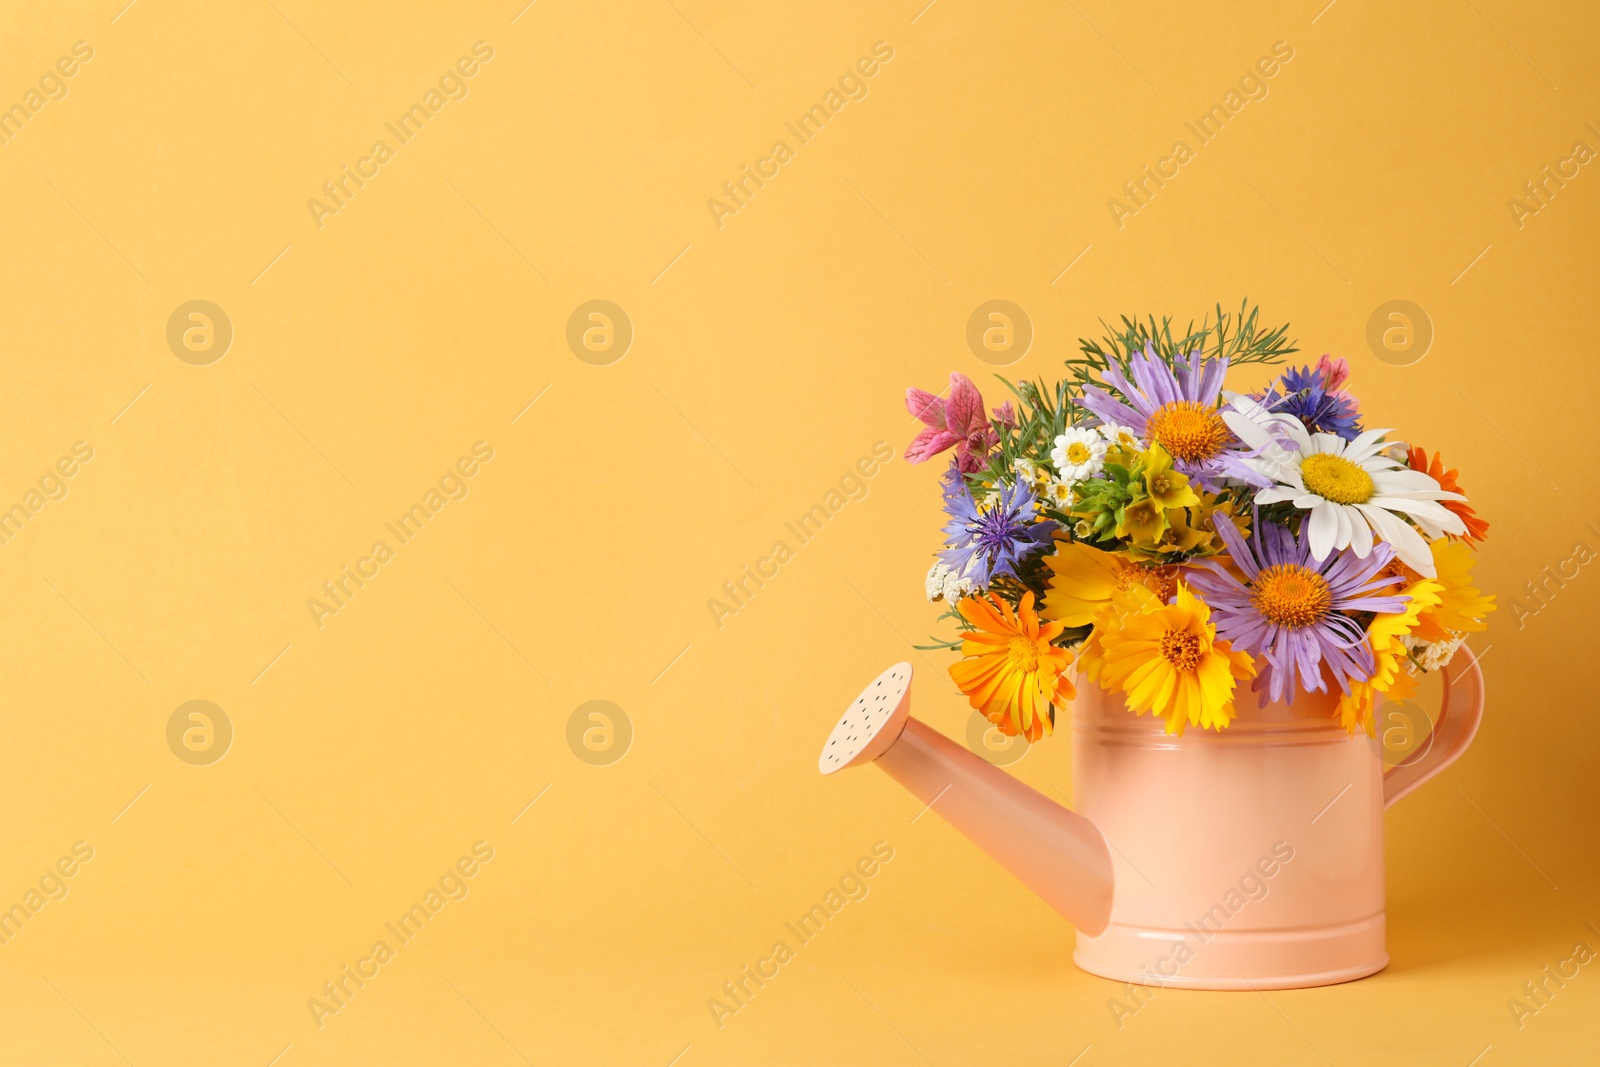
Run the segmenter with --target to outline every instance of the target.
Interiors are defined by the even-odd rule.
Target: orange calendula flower
[[[1408,457],[1408,465],[1413,469],[1426,473],[1438,483],[1441,489],[1455,493],[1464,493],[1457,481],[1458,469],[1445,469],[1437,451],[1429,462],[1426,450],[1412,445]],[[1440,504],[1463,520],[1467,528],[1462,540],[1480,542],[1485,539],[1489,526],[1488,522],[1476,516],[1474,509],[1465,501],[1442,500]]]
[[[1025,593],[1016,611],[994,594],[964,599],[958,606],[960,613],[976,630],[965,635],[962,660],[949,668],[952,678],[973,706],[1007,735],[1024,737],[1032,743],[1053,730],[1052,705],[1077,695],[1067,673],[1073,654],[1052,644],[1065,628],[1060,622],[1042,622],[1034,608],[1034,595]]]

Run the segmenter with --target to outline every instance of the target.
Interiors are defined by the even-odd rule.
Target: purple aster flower
[[[1262,488],[1268,484],[1259,473],[1242,461],[1250,455],[1218,413],[1218,401],[1229,361],[1226,357],[1207,360],[1198,350],[1187,357],[1177,356],[1172,367],[1148,343],[1143,354],[1130,357],[1131,383],[1115,365],[1104,371],[1103,378],[1124,400],[1119,400],[1103,389],[1087,386],[1079,403],[1105,423],[1126,427],[1149,443],[1159,443],[1173,458],[1175,467],[1209,491],[1217,491],[1219,478],[1231,477]]]
[[[1325,355],[1316,367],[1289,368],[1272,388],[1254,397],[1270,412],[1292,415],[1300,420],[1310,433],[1324,432],[1336,435],[1348,441],[1353,440],[1362,432],[1354,398],[1337,388],[1338,369],[1343,367],[1343,359],[1335,365]]]
[[[948,546],[939,556],[952,573],[969,576],[980,590],[986,588],[995,577],[1003,575],[1019,578],[1016,568],[1026,558],[1050,545],[1059,524],[1052,520],[1036,521],[1036,497],[1032,487],[1019,480],[1002,486],[998,500],[988,506],[980,506],[972,495],[959,471],[954,466],[945,476],[945,511],[950,517],[944,528]]]
[[[1409,598],[1388,590],[1400,577],[1383,573],[1393,554],[1392,545],[1379,542],[1365,559],[1348,550],[1333,553],[1320,562],[1311,555],[1308,522],[1302,524],[1299,539],[1283,527],[1255,522],[1248,541],[1226,515],[1215,516],[1216,527],[1235,565],[1246,577],[1244,584],[1213,560],[1187,578],[1211,607],[1219,635],[1266,662],[1254,684],[1264,706],[1270,700],[1293,700],[1297,688],[1327,693],[1329,674],[1348,693],[1350,680],[1365,681],[1375,672],[1374,656],[1362,623],[1343,612],[1395,613],[1403,610]]]

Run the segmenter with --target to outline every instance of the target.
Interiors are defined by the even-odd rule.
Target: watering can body
[[[909,715],[909,663],[891,668],[853,704],[825,748],[820,766],[824,773],[873,761],[1008,869],[1078,927],[1075,961],[1084,971],[1121,981],[1206,989],[1271,989],[1322,985],[1363,977],[1385,967],[1383,811],[1457,758],[1475,735],[1483,704],[1482,674],[1465,646],[1445,670],[1443,705],[1426,742],[1398,765],[1387,766],[1376,741],[1340,728],[1333,698],[1315,693],[1258,708],[1247,695],[1228,730],[1167,735],[1160,720],[1133,715],[1118,696],[1082,683],[1071,710],[1073,809],[1063,807]]]

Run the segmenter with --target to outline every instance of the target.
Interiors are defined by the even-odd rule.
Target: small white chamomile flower
[[[1098,432],[1102,435],[1109,445],[1119,447],[1127,451],[1139,451],[1143,449],[1143,444],[1134,432],[1129,428],[1115,424],[1107,423],[1098,427]]]
[[[1042,495],[1043,500],[1046,506],[1063,513],[1068,511],[1074,502],[1074,492],[1075,482],[1061,479],[1052,479],[1044,488]]]
[[[1055,446],[1052,450],[1051,457],[1062,479],[1074,482],[1089,478],[1100,472],[1103,467],[1107,443],[1099,434],[1090,429],[1073,427],[1055,438]]]

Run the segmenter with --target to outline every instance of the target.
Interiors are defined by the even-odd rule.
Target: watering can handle
[[[1479,727],[1484,703],[1484,685],[1478,661],[1464,643],[1443,671],[1443,685],[1440,711],[1427,744],[1401,762],[1387,769],[1383,778],[1384,803],[1386,809],[1453,763],[1470,745]]]

